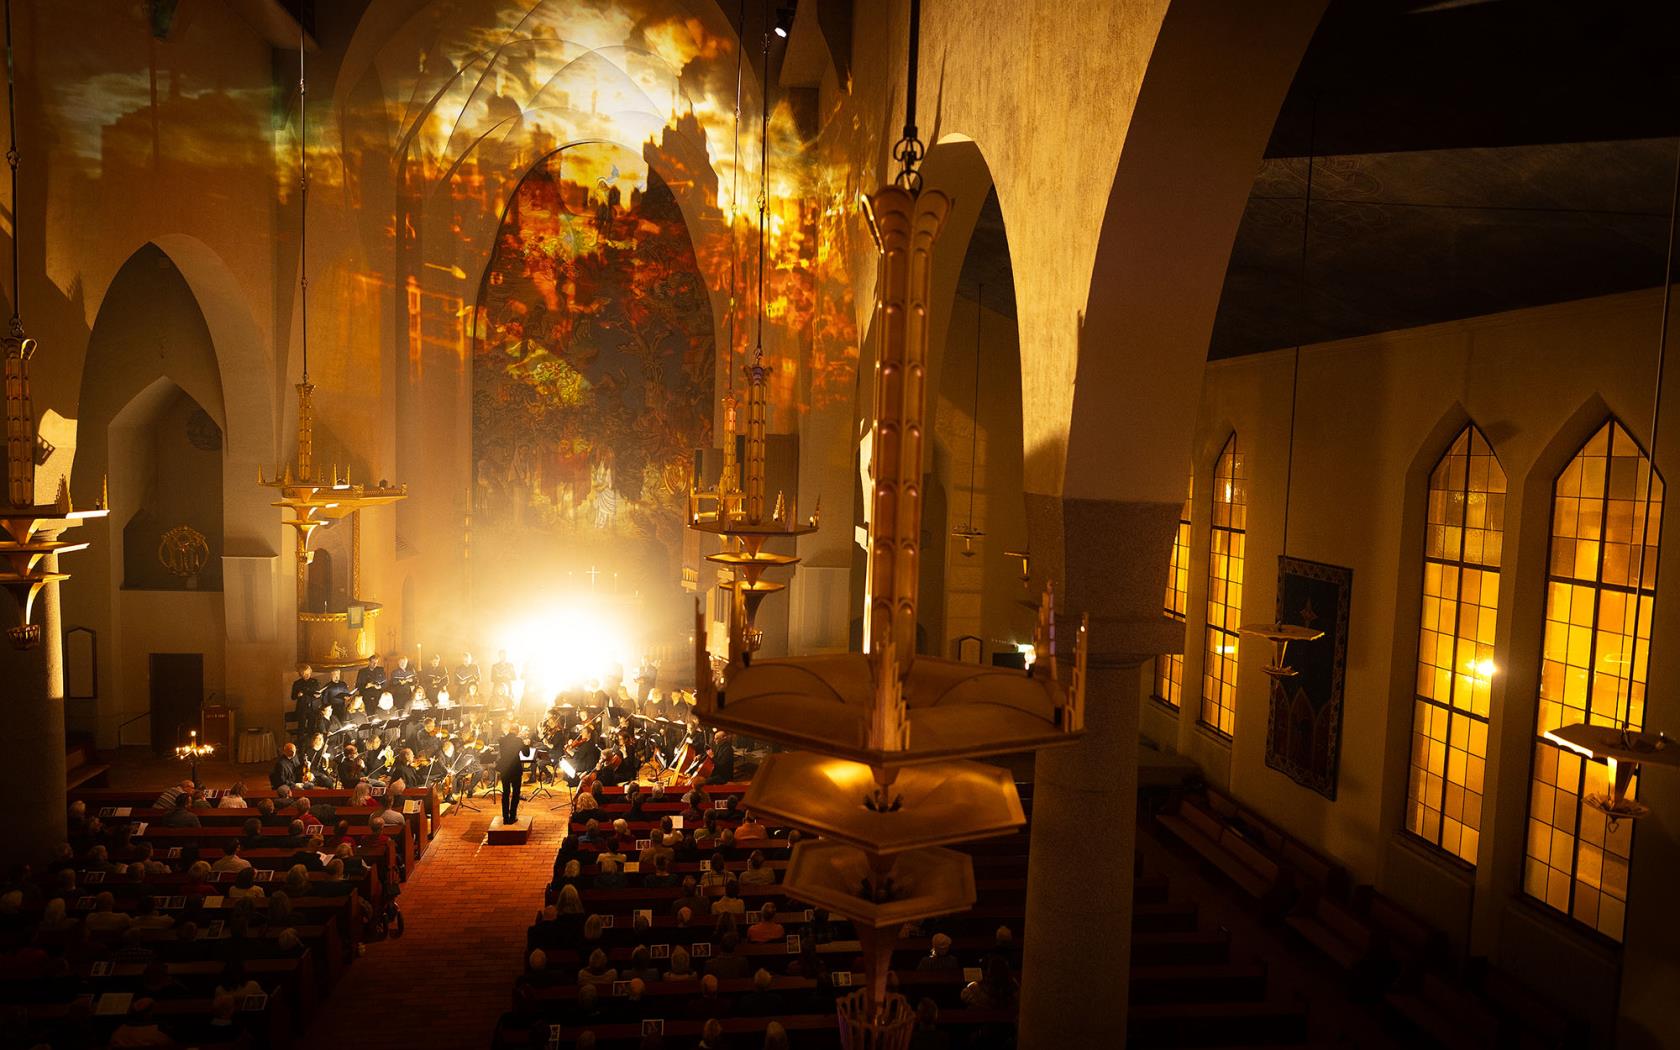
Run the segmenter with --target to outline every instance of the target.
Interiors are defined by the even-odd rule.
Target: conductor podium
[[[527,843],[530,835],[533,817],[523,814],[512,825],[504,825],[501,816],[493,817],[486,839],[489,845],[523,845]]]

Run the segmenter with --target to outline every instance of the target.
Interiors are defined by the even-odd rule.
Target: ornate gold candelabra
[[[721,689],[715,685],[702,629],[696,633],[697,713],[706,724],[792,747],[763,761],[743,802],[747,808],[818,835],[795,846],[783,882],[788,894],[853,921],[870,967],[868,982],[838,1002],[843,1040],[852,1049],[906,1046],[911,1015],[904,997],[887,993],[886,981],[897,929],[904,923],[968,909],[976,898],[971,858],[949,846],[1018,830],[1026,819],[1009,772],[973,759],[1072,742],[1082,733],[1087,632],[1082,624],[1066,684],[1056,663],[1052,593],[1047,589],[1038,610],[1034,663],[1025,673],[915,654],[928,296],[933,247],[951,204],[945,195],[890,185],[868,198],[868,217],[881,254],[881,339],[875,385],[866,652],[750,661],[731,654]]]
[[[16,649],[38,648],[43,642],[42,626],[31,622],[34,604],[43,589],[70,578],[59,569],[58,556],[87,548],[88,544],[61,540],[63,532],[108,514],[104,493],[96,509],[78,511],[73,507],[66,478],[60,474],[55,495],[49,502],[39,498],[37,467],[49,459],[54,449],[39,436],[30,389],[29,364],[38,344],[26,336],[14,317],[11,333],[3,340],[7,452],[8,499],[0,509],[0,586],[11,592],[19,608],[19,621],[5,632]]]
[[[277,466],[273,477],[265,477],[259,468],[257,484],[278,490],[281,496],[272,505],[287,515],[282,522],[295,530],[297,605],[297,658],[308,659],[317,667],[348,666],[362,661],[374,651],[375,634],[372,625],[380,604],[361,598],[361,511],[373,507],[392,504],[406,497],[408,487],[381,481],[375,485],[353,483],[347,466],[342,473],[336,463],[327,472],[314,461],[312,386],[306,379],[297,385],[299,413],[295,463]],[[347,517],[351,518],[351,602],[362,608],[362,624],[351,624],[349,611],[319,611],[305,609],[308,586],[308,568],[313,560],[310,537],[322,524]],[[311,652],[311,637],[318,637],[320,652]]]
[[[176,746],[175,753],[177,759],[188,761],[190,765],[191,778],[194,784],[199,784],[198,767],[199,761],[212,755],[215,749],[213,745],[202,743],[198,740],[198,730],[191,730],[189,742],[184,745]]]
[[[793,538],[814,532],[819,526],[820,506],[803,525],[798,521],[796,501],[786,501],[780,492],[768,518],[764,515],[766,496],[765,462],[768,368],[760,362],[746,368],[748,429],[745,436],[746,468],[743,488],[737,457],[738,404],[732,392],[724,397],[724,462],[716,486],[709,490],[691,486],[688,502],[688,528],[719,537],[726,549],[707,556],[705,560],[734,569],[734,578],[720,585],[731,593],[729,661],[748,660],[762,643],[762,632],[755,626],[757,611],[767,596],[785,589],[785,584],[763,578],[767,569],[792,567],[801,560],[796,556],[773,553],[763,549],[771,538]]]

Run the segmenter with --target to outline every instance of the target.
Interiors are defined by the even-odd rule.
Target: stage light
[[[548,696],[531,698],[545,704],[556,692],[585,687],[615,689],[626,670],[638,665],[632,630],[619,609],[580,597],[576,602],[540,607],[499,631],[513,662],[526,668],[528,676],[539,683]]]
[[[393,710],[394,704],[394,696],[389,692],[385,692],[381,694],[378,704],[379,709],[385,711]]]
[[[778,9],[776,25],[773,30],[778,38],[787,39],[790,34],[795,15],[795,8],[785,6]]]

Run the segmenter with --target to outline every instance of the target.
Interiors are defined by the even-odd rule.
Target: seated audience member
[[[142,894],[136,902],[130,928],[144,930],[164,930],[174,926],[175,922],[173,917],[158,913],[156,906],[156,898],[150,894]]]
[[[191,994],[188,988],[169,974],[167,966],[162,960],[154,960],[146,965],[141,978],[138,993],[155,1001],[174,1000],[190,998]]]
[[[719,995],[719,981],[715,976],[707,975],[700,978],[698,995],[691,996],[684,1005],[687,1015],[696,1018],[719,1018],[729,1016],[732,1011],[732,1004],[726,999]]]
[[[666,888],[678,885],[680,879],[670,870],[671,860],[670,855],[657,855],[653,867],[644,874],[642,881],[644,888]]]
[[[749,960],[740,952],[740,937],[735,931],[730,930],[723,933],[719,939],[718,949],[707,962],[705,972],[722,980],[744,979],[749,973]]]
[[[722,1037],[723,1033],[721,1024],[716,1018],[709,1019],[703,1024],[701,1032],[701,1039],[697,1046],[697,1050],[719,1050],[723,1046]]]
[[[613,848],[617,851],[627,850],[634,847],[635,837],[630,828],[628,820],[622,817],[616,819],[612,822],[613,832]]]
[[[155,855],[155,849],[151,843],[141,843],[137,849],[136,859],[143,867],[147,875],[167,874],[171,872],[170,866],[157,859]]]
[[[773,885],[776,881],[775,872],[766,865],[764,852],[755,849],[749,856],[747,869],[737,875],[738,882],[742,885]]]
[[[650,983],[661,980],[659,970],[651,965],[647,945],[637,945],[632,951],[628,965],[621,973],[621,979],[639,979]]]
[[[925,997],[917,1003],[915,1024],[909,1050],[950,1050],[951,1045],[949,1035],[938,1028],[937,1024],[939,1011],[934,999]]]
[[[167,813],[157,819],[158,827],[201,827],[200,818],[189,808],[192,798],[190,794],[183,792],[176,796],[173,805]]]
[[[580,1028],[604,1023],[609,1019],[606,1012],[600,1001],[600,986],[594,982],[580,983],[569,1019],[572,1025]],[[581,1032],[574,1046],[583,1046],[582,1035],[593,1035],[589,1032]]]
[[[919,960],[916,969],[920,971],[944,971],[961,969],[961,962],[949,952],[952,942],[950,937],[943,933],[937,933],[932,937],[930,953]]]
[[[234,883],[227,889],[225,897],[235,900],[245,898],[262,898],[266,895],[263,888],[255,884],[255,871],[251,867],[238,871]]]
[[[604,1010],[607,1016],[603,1019],[622,1024],[637,1024],[645,1018],[649,1009],[649,1005],[646,995],[646,982],[640,978],[629,978],[625,994],[615,997]]]
[[[325,865],[324,870],[326,878],[317,882],[311,883],[309,892],[314,896],[331,898],[348,896],[355,891],[355,884],[346,878],[344,861],[336,857]]]
[[[324,870],[324,864],[319,855],[324,851],[324,843],[321,837],[317,834],[309,836],[302,848],[290,857],[289,864],[300,866],[307,872],[316,872]]]
[[[366,807],[378,804],[378,800],[373,797],[371,786],[366,780],[362,780],[354,785],[348,804],[353,807]]]
[[[653,870],[659,857],[666,857],[668,864],[675,859],[673,849],[665,844],[662,836],[657,830],[650,833],[647,846],[641,850],[638,856],[638,862],[643,870]]]
[[[348,879],[359,879],[369,870],[366,862],[356,855],[355,848],[352,842],[347,838],[334,847],[334,859],[341,863],[344,877]]]
[[[406,824],[406,818],[403,813],[404,800],[402,794],[395,792],[387,792],[385,799],[386,806],[380,815],[383,822],[387,827],[400,828]]]
[[[678,946],[672,950],[670,958],[670,965],[664,977],[665,981],[682,981],[697,980],[699,975],[692,969],[690,954],[686,948]]]
[[[115,896],[109,891],[103,891],[96,896],[95,910],[84,919],[84,929],[89,933],[119,933],[129,928],[133,920],[129,914],[115,910]]]
[[[205,1026],[206,1036],[205,1041],[214,1044],[240,1044],[240,1039],[237,1020],[238,1000],[228,995],[219,995],[212,998],[211,1017]]]
[[[212,868],[209,862],[199,859],[189,866],[186,873],[188,881],[183,885],[188,896],[212,896],[220,894],[213,884]]]
[[[588,846],[598,849],[603,848],[609,844],[609,837],[601,831],[600,824],[596,818],[590,817],[584,823],[584,830],[576,836],[576,843],[580,846]]]
[[[298,819],[302,821],[308,829],[317,829],[322,827],[322,821],[313,811],[312,800],[307,797],[298,797],[295,802],[295,810]]]
[[[548,987],[561,984],[563,980],[562,976],[549,969],[547,955],[542,949],[535,949],[528,954],[526,972],[523,978],[532,987]]]
[[[784,1006],[782,997],[776,992],[772,990],[773,976],[767,969],[759,968],[753,974],[753,989],[739,998],[737,1005],[739,1013],[744,1016],[769,1016],[783,1012]]]
[[[769,836],[764,826],[749,812],[744,815],[743,820],[735,826],[735,842],[739,847],[756,846],[769,841]]]
[[[217,799],[217,808],[227,809],[242,808],[247,808],[248,804],[245,798],[246,784],[241,780],[233,783],[228,790]]]
[[[238,1000],[250,995],[263,994],[263,988],[253,979],[248,978],[244,968],[243,960],[237,956],[225,962],[221,975],[215,988],[215,995],[220,996],[225,995]]]
[[[706,870],[701,873],[699,884],[702,888],[722,887],[729,878],[726,859],[721,852],[713,852]],[[697,841],[700,833],[697,829],[696,834]]]
[[[288,826],[288,833],[283,840],[274,844],[279,845],[284,845],[295,849],[306,845],[310,837],[306,826],[301,819],[293,819]]]
[[[747,938],[752,943],[769,943],[784,940],[786,936],[784,927],[776,918],[777,912],[773,902],[767,900],[762,903],[760,920],[747,928]]]
[[[713,914],[731,914],[743,917],[746,910],[745,902],[739,895],[739,885],[733,877],[725,878],[721,897],[711,902],[711,910]]]
[[[577,972],[577,983],[581,986],[587,984],[605,985],[609,986],[618,979],[618,971],[610,966],[607,953],[602,948],[595,948],[589,955],[588,964]]]
[[[1005,1010],[1016,1008],[1019,992],[1019,985],[1011,975],[1009,964],[1001,956],[992,956],[987,961],[982,978],[965,986],[961,993],[961,999],[964,1005],[973,1009]]]
[[[788,1050],[789,1046],[788,1035],[782,1024],[776,1021],[770,1021],[766,1028],[763,1046],[763,1050]]]
[[[711,914],[711,900],[697,889],[694,876],[682,876],[680,895],[673,904],[673,910],[677,911],[686,908],[697,918],[705,918]]]
[[[238,871],[252,867],[251,863],[240,855],[243,848],[239,840],[234,840],[227,848],[227,852],[210,865],[213,871]]]
[[[113,1032],[107,1045],[113,1048],[152,1047],[171,1047],[176,1045],[175,1040],[161,1029],[154,1017],[155,1002],[150,997],[138,996],[131,1003],[128,1014],[124,1020]]]
[[[282,827],[289,823],[289,819],[279,813],[276,807],[275,800],[266,798],[258,800],[256,808],[259,825],[263,827]]]
[[[190,801],[197,791],[197,787],[192,780],[183,780],[179,784],[173,785],[159,794],[152,804],[152,808],[158,810],[166,812],[174,808],[179,797],[183,795],[187,796]]]
[[[256,817],[249,818],[243,823],[239,843],[244,849],[259,848],[263,843],[264,838],[262,821]]]
[[[624,888],[627,884],[625,876],[620,872],[618,862],[610,858],[598,861],[598,872],[594,879],[593,884],[595,888],[604,889],[611,889]]]

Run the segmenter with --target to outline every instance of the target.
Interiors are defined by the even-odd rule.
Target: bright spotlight
[[[795,8],[785,6],[778,9],[776,24],[774,30],[777,37],[785,39],[789,37],[795,14]]]
[[[586,602],[541,607],[500,631],[511,659],[526,668],[528,690],[534,680],[548,696],[531,695],[530,700],[544,702],[556,692],[623,677],[626,668],[635,668],[637,661],[632,632],[620,610]]]

